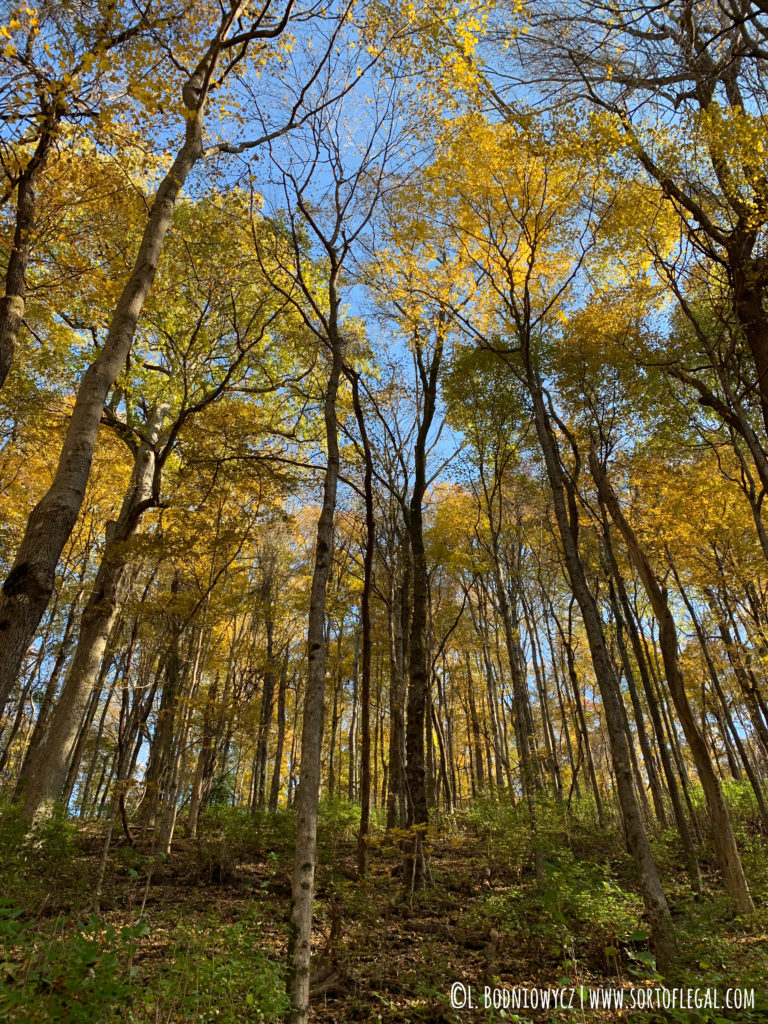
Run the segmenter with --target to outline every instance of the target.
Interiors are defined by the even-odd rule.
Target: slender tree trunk
[[[530,708],[525,670],[519,637],[520,633],[516,610],[508,598],[499,560],[498,544],[494,541],[493,561],[496,598],[503,625],[514,700],[514,723],[515,737],[520,768],[523,794],[530,803],[537,789],[537,774],[533,762],[533,737],[529,728]]]
[[[174,731],[177,718],[179,699],[182,687],[182,671],[180,651],[180,636],[182,625],[175,615],[168,649],[159,670],[165,674],[165,679],[152,738],[145,778],[145,791],[141,806],[141,816],[143,828],[155,828],[159,810],[162,804],[163,792],[167,788]],[[172,587],[174,594],[178,592],[179,582],[175,577]]]
[[[416,354],[424,405],[414,448],[414,483],[408,510],[407,524],[412,560],[412,589],[408,695],[406,727],[406,766],[409,797],[408,810],[408,825],[413,831],[412,850],[406,859],[404,877],[406,885],[410,890],[421,888],[426,880],[426,866],[423,845],[424,833],[428,818],[425,761],[425,732],[429,682],[427,640],[428,586],[426,556],[423,531],[423,502],[427,484],[427,439],[436,408],[437,384],[443,349],[442,325],[438,325],[434,350],[427,370],[422,347],[418,347]]]
[[[620,712],[618,686],[605,642],[599,610],[588,585],[578,546],[578,512],[575,495],[563,470],[557,443],[545,404],[541,380],[532,362],[528,334],[522,337],[523,359],[529,393],[532,399],[536,432],[543,454],[567,570],[574,596],[580,607],[603,704],[618,794],[629,850],[635,861],[659,966],[664,973],[675,958],[676,944],[670,912],[653,857],[634,788],[628,749]]]
[[[532,611],[528,607],[527,603],[521,593],[523,609],[531,644],[531,655],[542,715],[542,727],[545,739],[545,746],[555,795],[558,800],[562,800],[562,782],[558,752],[549,705],[543,659],[539,637]]]
[[[481,789],[485,786],[485,778],[481,747],[481,737],[480,724],[477,712],[469,655],[468,650],[465,655],[466,659],[468,703],[470,716],[472,743],[474,748],[474,774],[477,780],[477,786]]]
[[[308,654],[307,677],[301,740],[301,774],[297,800],[296,844],[293,869],[289,943],[289,966],[288,990],[291,1001],[289,1024],[306,1024],[309,1008],[312,911],[316,853],[317,819],[319,800],[325,688],[326,640],[324,633],[326,593],[332,555],[333,528],[339,469],[338,429],[336,403],[342,364],[342,344],[340,336],[335,333],[331,336],[332,360],[324,406],[327,458],[323,484],[323,503],[318,523],[314,567],[311,587],[307,639]]]
[[[218,673],[212,683],[206,698],[203,713],[203,723],[201,741],[195,772],[193,779],[187,823],[187,833],[190,838],[194,838],[197,834],[198,820],[203,801],[205,779],[210,774],[215,756],[216,739],[213,720],[215,712],[219,681]]]
[[[288,667],[288,654],[286,650],[283,660],[278,691],[277,716],[277,735],[275,751],[273,772],[270,789],[269,809],[272,813],[277,812],[280,789],[280,784],[285,738],[286,716],[286,698]]]
[[[407,567],[407,559],[404,559],[404,578],[401,582],[393,581],[390,619],[390,731],[387,812],[387,828],[391,829],[406,823],[405,734],[405,657],[406,645],[405,626],[408,616],[408,596],[410,576]]]
[[[734,670],[734,674],[741,690],[750,720],[759,744],[763,751],[764,757],[768,752],[768,727],[761,713],[758,698],[758,691],[755,682],[751,679],[742,661],[741,653],[735,643],[725,617],[718,608],[712,594],[710,605],[717,618],[718,626],[728,658]]]
[[[268,754],[267,744],[273,713],[276,676],[274,660],[274,625],[270,611],[265,622],[267,644],[266,649],[266,667],[265,667],[255,763],[254,794],[253,807],[263,808],[266,803],[266,781]]]
[[[570,637],[570,621],[571,617],[569,611],[569,638],[565,643],[568,673],[577,714],[577,718],[585,751],[589,778],[595,801],[599,824],[603,826],[605,822],[604,810],[595,767],[591,743],[578,681],[572,644]]]
[[[348,737],[348,751],[349,763],[347,783],[347,797],[350,804],[355,801],[357,789],[357,740],[359,705],[360,671],[360,633],[355,632],[355,648],[352,679],[352,704]]]
[[[81,603],[83,591],[83,582],[89,559],[86,555],[84,558],[78,591],[70,607],[61,641],[39,710],[36,722],[29,743],[25,757],[25,763],[31,751],[35,750],[46,736],[50,722],[50,714],[58,687],[59,679],[74,638],[76,621],[81,613]],[[22,766],[22,777],[25,770]]]
[[[731,720],[727,702],[703,630],[692,601],[683,587],[675,566],[667,549],[667,554],[678,589],[689,613],[706,662],[710,678],[725,719],[721,727],[729,763],[734,777],[739,777],[734,771],[733,755],[728,734],[729,727],[757,801],[758,809],[766,836],[768,836],[768,811],[762,786],[755,773],[741,738]],[[718,716],[718,722],[723,720]]]
[[[56,799],[61,799],[63,807],[68,808],[74,790],[78,775],[86,742],[91,729],[102,693],[104,682],[109,672],[111,659],[106,658],[93,691],[92,699],[84,717],[74,748],[70,756],[68,770],[62,793]],[[108,691],[100,717],[94,744],[94,753],[101,749],[101,744],[107,716],[117,683],[118,673],[116,673]]]
[[[571,772],[571,785],[569,793],[569,801],[571,790],[575,793],[577,800],[581,800],[581,793],[578,778],[578,764],[574,757],[573,746],[571,738],[569,717],[566,713],[565,704],[560,679],[560,674],[556,666],[556,659],[553,659],[552,665],[560,714],[561,726],[561,736],[565,734],[566,744]],[[554,651],[554,647],[549,648]]]
[[[625,639],[625,626],[620,609],[613,578],[618,572],[613,553],[610,535],[607,524],[603,524],[604,544],[607,563],[606,571],[609,576],[608,584],[610,605],[616,628],[616,639],[633,710],[640,745],[646,767],[656,818],[664,828],[667,823],[662,790],[645,724],[645,720]]]
[[[590,452],[590,467],[601,497],[623,537],[633,563],[643,583],[659,626],[659,640],[668,685],[702,784],[712,824],[714,842],[720,867],[730,893],[742,913],[752,913],[754,908],[733,832],[727,806],[704,740],[696,723],[689,704],[679,663],[676,626],[666,598],[654,574],[648,559],[624,514],[593,448]]]
[[[697,892],[701,890],[701,879],[694,840],[681,796],[677,778],[667,742],[660,708],[639,630],[629,600],[624,581],[614,562],[614,579],[620,604],[641,680],[651,722],[655,736],[662,768],[670,797],[676,826],[680,836],[691,882]]]
[[[357,851],[358,876],[363,877],[368,871],[368,836],[370,828],[371,784],[371,676],[372,630],[370,600],[373,581],[373,564],[376,542],[373,485],[373,460],[359,393],[359,378],[356,374],[351,377],[354,408],[363,449],[364,461],[364,487],[366,535],[363,563],[363,589],[361,597],[361,683],[360,706],[361,730],[361,767],[360,788],[361,812]]]
[[[18,179],[15,227],[12,247],[9,255],[5,278],[5,294],[0,300],[0,390],[3,385],[13,362],[18,335],[25,315],[26,285],[26,276],[35,224],[35,191],[40,173],[47,163],[56,135],[62,112],[59,102],[47,100],[43,105],[43,127],[34,152]]]
[[[333,798],[335,794],[336,737],[339,720],[339,699],[342,680],[341,643],[343,624],[343,619],[339,624],[337,635],[336,650],[336,671],[334,677],[333,702],[331,720],[328,777],[328,797]]]

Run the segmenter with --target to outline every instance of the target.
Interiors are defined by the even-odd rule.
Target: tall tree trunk
[[[628,847],[635,861],[639,882],[648,916],[658,964],[665,973],[675,956],[676,944],[671,916],[651,850],[634,787],[628,749],[620,711],[618,686],[605,642],[600,614],[594,597],[589,588],[578,545],[578,511],[573,480],[564,473],[557,443],[545,403],[541,379],[532,361],[529,335],[522,336],[523,361],[529,393],[532,400],[537,437],[543,454],[567,571],[573,594],[579,605],[587,636],[596,678],[601,693],[619,799]]]
[[[410,576],[408,558],[403,557],[403,578],[400,582],[393,578],[390,606],[390,731],[387,812],[387,828],[392,829],[399,825],[405,825],[407,814],[405,766],[405,688],[406,656],[406,628],[409,617],[409,598]]]
[[[467,684],[468,702],[470,717],[472,742],[474,749],[474,773],[478,786],[481,790],[485,784],[485,778],[481,747],[481,733],[475,698],[473,681],[468,650],[465,655],[466,659]]]
[[[274,759],[274,766],[270,789],[269,804],[269,810],[273,813],[277,811],[278,804],[285,738],[286,716],[286,698],[288,667],[288,655],[287,650],[283,658],[278,691],[277,714],[277,735]]]
[[[605,821],[603,803],[596,773],[592,748],[576,671],[576,667],[571,637],[571,612],[569,608],[569,634],[567,642],[563,637],[567,662],[568,675],[573,695],[581,737],[584,747],[590,783],[595,801],[598,818],[598,822],[603,826]]]
[[[616,639],[633,710],[639,741],[645,764],[657,819],[664,828],[667,823],[662,790],[645,724],[645,720],[625,639],[625,626],[616,592],[613,578],[618,572],[614,557],[608,525],[604,524],[603,530],[610,605],[616,628]],[[698,877],[698,866],[694,855],[693,864],[689,864],[690,870],[696,865],[695,876]]]
[[[132,475],[117,521],[107,524],[107,542],[92,590],[83,613],[76,650],[45,736],[34,750],[29,751],[20,785],[24,798],[22,814],[27,822],[49,812],[60,796],[66,775],[67,761],[103,659],[107,644],[122,606],[126,588],[128,557],[126,542],[135,532],[152,491],[155,466],[155,448],[168,406],[160,405],[153,408],[148,421],[146,436],[136,450]]]
[[[354,640],[355,646],[352,679],[352,704],[348,737],[348,751],[349,763],[347,783],[347,799],[350,804],[355,801],[357,789],[357,750],[358,744],[357,737],[358,727],[360,675],[360,634],[356,631]]]
[[[534,739],[529,728],[529,721],[531,716],[524,662],[519,637],[519,622],[515,605],[509,600],[501,568],[497,540],[493,540],[493,561],[496,598],[504,629],[504,635],[512,684],[514,707],[513,720],[523,794],[530,803],[537,790],[538,775],[533,760]]]
[[[729,660],[734,670],[734,674],[741,690],[745,705],[756,736],[764,756],[768,755],[768,727],[762,714],[758,698],[758,690],[754,679],[750,677],[742,659],[742,653],[738,648],[731,633],[725,616],[719,608],[712,593],[710,601],[710,606],[716,615],[719,630]]]
[[[200,748],[192,785],[187,823],[187,833],[190,838],[194,838],[197,834],[198,820],[203,801],[203,797],[206,777],[210,775],[215,757],[216,741],[214,726],[214,719],[219,683],[219,676],[217,672],[205,699],[203,711],[203,723]]]
[[[88,482],[97,434],[105,401],[130,352],[139,319],[151,289],[179,194],[191,170],[203,155],[202,128],[204,108],[221,43],[242,10],[238,4],[224,12],[213,40],[182,90],[185,113],[185,140],[155,193],[131,275],[121,293],[101,350],[82,376],[53,481],[31,514],[14,562],[0,592],[0,708],[4,707],[22,662],[50,600],[59,558],[79,515]]]
[[[164,673],[165,678],[154,730],[152,734],[149,756],[145,777],[145,792],[140,806],[143,829],[155,828],[159,810],[162,804],[164,791],[168,786],[169,772],[183,673],[181,662],[180,645],[182,625],[177,616],[173,616],[172,631],[165,657],[161,659],[159,671]],[[176,576],[172,586],[174,594],[178,592],[179,582]]]
[[[683,847],[691,880],[697,890],[701,887],[700,875],[694,840],[681,796],[677,778],[667,742],[661,713],[641,637],[632,610],[624,581],[614,562],[614,578],[618,595],[646,699],[649,715],[655,736],[662,768],[671,800],[675,822]]]
[[[25,762],[30,751],[35,749],[46,736],[51,712],[58,687],[59,679],[74,639],[76,622],[81,613],[84,579],[90,560],[90,543],[83,559],[78,590],[70,606],[60,644],[38,713],[25,756]],[[57,602],[55,598],[51,614],[52,618]],[[41,653],[44,657],[45,642]]]
[[[328,775],[328,797],[333,798],[335,794],[336,741],[336,735],[339,722],[339,699],[342,682],[341,644],[343,624],[343,619],[338,626],[336,649],[336,671],[334,675],[333,703],[332,707]]]
[[[558,800],[562,800],[562,781],[558,751],[550,711],[544,669],[544,662],[537,627],[532,612],[521,592],[521,598],[524,615],[531,644],[531,655],[542,715],[542,727],[545,739],[545,746],[555,795]]]
[[[689,613],[707,665],[709,675],[715,691],[716,699],[720,704],[725,721],[718,715],[728,758],[734,777],[738,777],[733,770],[733,755],[728,734],[729,727],[757,801],[758,809],[766,836],[768,837],[768,809],[760,780],[757,777],[737,729],[733,727],[726,698],[719,679],[704,632],[692,601],[683,586],[668,549],[667,556],[679,591]]]
[[[263,808],[266,803],[266,781],[268,754],[267,745],[273,712],[276,676],[274,660],[274,622],[269,611],[265,622],[266,640],[266,666],[265,666],[255,762],[254,796],[253,807]]]
[[[342,364],[342,340],[336,332],[331,336],[332,360],[324,406],[327,460],[323,483],[323,503],[318,523],[314,565],[310,596],[307,641],[308,655],[306,688],[301,739],[300,782],[297,799],[296,843],[292,879],[292,896],[289,941],[289,969],[288,990],[291,1001],[289,1024],[306,1024],[309,1007],[312,912],[316,853],[316,841],[325,692],[326,639],[324,633],[326,593],[332,555],[333,528],[339,469],[338,425],[336,403]]]
[[[63,792],[56,798],[61,799],[63,807],[68,807],[75,787],[86,742],[91,729],[102,693],[104,682],[109,672],[111,659],[105,658],[97,681],[93,691],[91,702],[87,709],[73,750],[69,758],[67,774],[64,784]],[[94,743],[94,757],[100,748],[107,716],[118,678],[117,671],[109,688],[99,721]]]
[[[360,696],[361,758],[360,793],[361,811],[357,851],[358,876],[363,877],[368,871],[368,836],[370,828],[371,784],[371,676],[372,630],[370,600],[373,581],[373,564],[376,542],[373,487],[373,460],[359,393],[359,377],[355,373],[351,378],[354,409],[363,447],[364,463],[364,488],[366,535],[363,563],[363,588],[361,598],[361,692]]]
[[[720,868],[729,891],[741,913],[752,913],[754,908],[739,854],[728,811],[719,781],[713,768],[704,737],[700,733],[689,704],[679,663],[676,626],[667,600],[657,580],[647,557],[624,514],[593,447],[590,452],[590,467],[601,499],[606,506],[623,537],[633,563],[642,581],[659,626],[659,640],[667,681],[685,736],[698,771],[711,819],[714,842]]]
[[[408,808],[408,825],[413,831],[411,852],[405,860],[405,884],[412,890],[422,887],[426,879],[426,868],[423,842],[428,816],[425,765],[425,730],[429,681],[427,642],[428,582],[423,530],[423,501],[427,484],[427,438],[435,414],[438,378],[442,357],[443,345],[442,324],[438,324],[434,350],[427,369],[420,339],[416,340],[416,358],[424,405],[414,448],[414,483],[408,510],[407,526],[412,558],[412,591],[406,735],[406,767],[409,797]]]

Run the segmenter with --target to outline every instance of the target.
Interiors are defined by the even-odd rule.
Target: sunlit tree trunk
[[[154,477],[156,444],[168,406],[161,405],[154,408],[149,418],[146,435],[135,451],[133,472],[117,521],[107,525],[107,544],[81,620],[78,642],[65,682],[43,739],[28,755],[19,787],[24,796],[23,815],[27,822],[49,811],[61,794],[67,770],[67,761],[76,739],[78,729],[95,684],[108,642],[121,608],[127,583],[128,554],[125,545],[138,527],[142,513],[151,494]]]
[[[659,640],[668,685],[703,788],[712,825],[713,838],[720,868],[729,891],[741,913],[752,913],[754,909],[730,820],[730,815],[704,739],[696,723],[689,704],[679,663],[677,631],[669,605],[647,557],[623,512],[606,474],[593,448],[590,452],[590,467],[600,495],[623,538],[633,563],[642,581],[659,625]]]
[[[324,406],[327,460],[323,481],[323,500],[318,525],[310,599],[307,640],[308,660],[301,738],[300,780],[296,802],[296,841],[293,867],[289,949],[289,992],[291,999],[290,1024],[305,1024],[309,1008],[311,937],[321,756],[323,733],[327,644],[324,632],[326,593],[332,555],[333,528],[339,470],[338,429],[336,403],[342,364],[342,344],[339,336],[331,337],[332,359]]]
[[[626,736],[618,703],[621,697],[607,648],[598,607],[588,585],[578,546],[578,513],[575,496],[563,471],[558,447],[544,399],[542,383],[532,360],[529,336],[521,337],[523,348],[523,362],[527,385],[533,406],[535,428],[544,459],[567,571],[573,593],[581,611],[591,653],[595,674],[602,698],[619,800],[628,848],[634,859],[649,921],[658,964],[663,972],[667,970],[676,955],[676,943],[671,915],[652,854],[634,786]]]

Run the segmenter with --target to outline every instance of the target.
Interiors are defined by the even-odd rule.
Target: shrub
[[[22,921],[22,912],[5,900],[0,903],[0,948],[2,952],[1,968],[6,982],[0,991],[0,1020],[32,1024],[63,1020],[75,1024],[108,1024],[122,1020],[131,995],[131,971],[124,968],[124,962],[132,953],[135,941],[148,930],[143,924],[118,930],[93,916],[65,935],[61,918],[56,923],[53,936],[44,935]]]

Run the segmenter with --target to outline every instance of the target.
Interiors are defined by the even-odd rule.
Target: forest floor
[[[577,815],[540,814],[540,877],[536,877],[531,841],[515,809],[486,800],[429,830],[430,885],[415,894],[404,891],[398,835],[374,833],[368,877],[358,882],[355,867],[355,808],[340,803],[325,807],[319,833],[312,1021],[332,1024],[416,1022],[477,1024],[503,1020],[549,1024],[564,1022],[768,1022],[768,858],[765,843],[745,819],[739,822],[744,858],[758,909],[751,919],[737,918],[720,892],[706,845],[701,856],[706,892],[695,900],[683,876],[672,831],[655,837],[655,849],[677,926],[681,951],[679,976],[662,980],[655,972],[632,868],[614,824],[600,827],[583,807]],[[20,847],[5,825],[0,848],[0,1022],[192,1022],[196,1024],[279,1021],[283,1016],[292,821],[290,813],[253,816],[218,807],[207,815],[196,839],[181,838],[148,878],[152,852],[137,837],[132,847],[115,828],[97,910],[93,901],[106,832],[105,824],[54,823],[34,841]],[[662,986],[678,990],[677,1000],[719,1001],[719,1008],[652,1010],[638,1008],[663,999]],[[754,1007],[726,1007],[725,1001],[742,999],[734,990],[754,990]],[[486,985],[497,1006],[485,1008]]]

